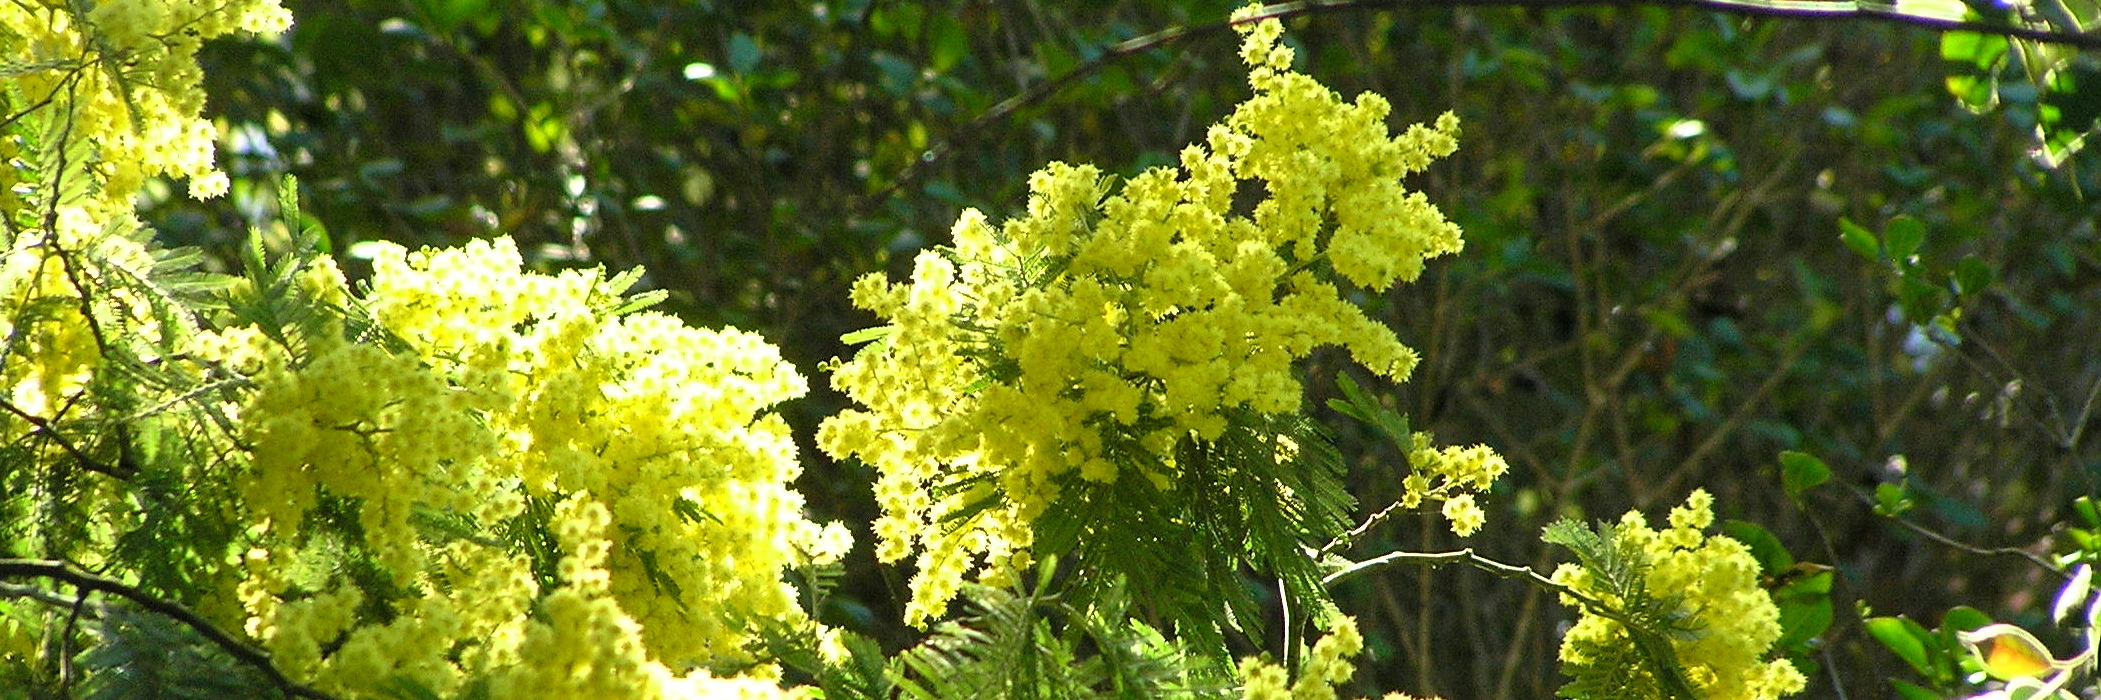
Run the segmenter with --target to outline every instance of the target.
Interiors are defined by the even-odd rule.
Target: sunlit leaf
[[[1947,65],[1946,88],[1964,107],[1974,112],[1984,112],[1998,105],[1996,72],[1997,67],[2008,51],[2008,42],[2004,37],[1967,32],[1949,32],[1942,35],[1941,46],[1942,56]]]
[[[1986,626],[1975,631],[1959,633],[1958,637],[1969,650],[1980,659],[1987,674],[1996,679],[2007,680],[2015,678],[2040,676],[2051,671],[2057,663],[2043,644],[2027,631],[2017,626],[2000,623]]]
[[[2087,596],[2091,591],[2093,572],[2090,565],[2080,564],[2073,577],[2060,591],[2053,607],[2052,621],[2062,623],[2073,608],[2086,602]]]
[[[1866,620],[1866,629],[1875,638],[1922,674],[1930,674],[1923,629],[1908,619],[1897,617],[1879,617]]]

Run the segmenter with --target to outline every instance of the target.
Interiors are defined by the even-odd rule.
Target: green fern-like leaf
[[[1184,440],[1176,449],[1173,469],[1132,440],[1107,446],[1126,476],[1105,484],[1074,480],[1066,494],[1036,521],[1038,552],[1072,554],[1074,588],[1069,592],[1082,602],[1093,601],[1113,582],[1144,581],[1147,586],[1131,600],[1136,617],[1174,635],[1215,660],[1226,661],[1225,632],[1232,629],[1259,637],[1260,608],[1242,577],[1246,571],[1279,579],[1295,608],[1322,610],[1328,605],[1319,567],[1306,553],[1345,531],[1355,502],[1342,485],[1344,468],[1328,437],[1303,417],[1228,411],[1228,429],[1214,441]],[[1145,474],[1174,474],[1168,488],[1158,488]]]
[[[84,697],[96,700],[114,700],[134,698],[280,698],[278,688],[250,667],[237,662],[190,629],[161,616],[137,612],[124,605],[96,605],[99,617],[94,626],[102,641],[79,659],[86,678]]]
[[[1121,587],[1111,587],[1085,608],[1043,593],[1023,594],[975,585],[964,592],[972,612],[964,618],[943,624],[934,636],[895,658],[887,675],[900,697],[918,700],[953,700],[962,698],[1151,700],[1158,698],[1211,698],[1227,696],[1234,687],[1227,669],[1173,641],[1151,626],[1128,618],[1127,597]]]
[[[1564,697],[1603,700],[1653,698],[1676,700],[1697,700],[1697,696],[1676,653],[1673,640],[1688,641],[1699,637],[1695,611],[1689,610],[1680,596],[1652,596],[1646,581],[1649,564],[1644,553],[1637,548],[1624,546],[1618,525],[1605,521],[1589,527],[1570,518],[1551,523],[1541,536],[1544,541],[1569,548],[1595,584],[1593,598],[1601,598],[1586,611],[1617,622],[1630,643],[1606,645],[1580,644],[1577,656],[1590,661],[1564,664],[1564,670],[1573,680],[1558,692]]]

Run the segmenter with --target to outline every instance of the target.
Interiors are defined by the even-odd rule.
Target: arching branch
[[[123,598],[142,608],[175,620],[189,627],[239,661],[260,671],[289,697],[306,698],[313,700],[336,700],[333,696],[291,680],[273,664],[267,655],[235,639],[209,621],[180,605],[157,597],[130,585],[82,571],[63,562],[25,559],[0,559],[0,579],[21,578],[46,578],[66,583],[87,591],[103,592]]]
[[[1176,27],[1118,42],[1065,73],[1039,83],[999,103],[929,147],[920,158],[905,166],[891,182],[859,203],[857,210],[864,216],[899,191],[923,178],[926,169],[975,139],[981,131],[1021,110],[1044,102],[1073,83],[1130,56],[1198,37],[1220,33],[1238,24],[1333,12],[1497,6],[1538,9],[1651,6],[1684,7],[1749,16],[1806,19],[1852,19],[1891,22],[1944,32],[1964,31],[2101,51],[2101,32],[2069,32],[1965,19],[1964,6],[1957,0],[1637,0],[1299,0],[1268,5],[1245,17],[1185,27]]]

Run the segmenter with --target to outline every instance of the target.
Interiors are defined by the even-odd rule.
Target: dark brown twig
[[[2038,555],[2023,549],[2008,547],[1987,548],[1962,542],[1906,518],[1901,515],[1884,515],[1888,519],[1939,544],[1964,552],[1981,556],[2009,556],[2022,558],[2061,578],[2069,579],[2071,574],[2056,564]],[[1875,503],[1875,498],[1857,487],[1853,487],[1855,498],[1872,507]]]
[[[75,459],[83,469],[122,480],[135,476],[136,470],[119,465],[109,465],[93,458],[64,438],[49,420],[27,412],[10,402],[0,398],[0,408],[15,415],[31,425]]]
[[[1331,12],[1504,6],[1529,9],[1654,6],[1691,8],[1755,17],[1806,19],[1851,19],[1888,22],[1944,32],[1963,31],[2089,49],[2101,49],[2101,33],[2073,33],[1996,23],[1901,12],[1897,3],[1878,0],[1344,0],[1301,0],[1268,5],[1241,18],[1183,27],[1175,27],[1115,43],[1065,73],[1039,83],[999,103],[928,148],[920,158],[905,166],[887,185],[858,202],[855,210],[863,215],[924,176],[924,170],[975,139],[980,132],[1020,110],[1044,102],[1069,85],[1124,58],[1189,39],[1219,33],[1239,24]]]
[[[265,653],[240,642],[202,617],[182,606],[147,593],[133,586],[86,572],[59,561],[20,559],[0,559],[0,578],[41,577],[63,582],[81,590],[81,602],[91,592],[103,592],[125,599],[145,609],[175,620],[189,627],[239,661],[260,671],[288,696],[318,700],[336,700],[333,696],[291,680],[276,667]]]

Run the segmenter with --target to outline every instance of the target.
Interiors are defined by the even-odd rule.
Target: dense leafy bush
[[[1936,49],[1958,69],[1946,86],[1985,117],[1950,110],[1929,72],[1865,68],[1937,50],[1912,35],[1637,9],[1534,12],[1417,10],[1303,24],[1288,45],[1275,8],[1237,16],[1246,81],[1212,30],[1136,36],[1137,30],[1224,16],[1225,6],[988,9],[826,2],[800,8],[364,2],[283,7],[134,1],[0,7],[3,255],[0,261],[0,697],[1121,696],[1333,697],[1351,687],[1481,696],[1772,698],[1817,685],[1910,697],[2085,692],[2094,667],[2088,566],[2101,550],[2089,478],[2096,461],[2086,435],[2101,382],[2089,351],[2097,273],[2091,163],[2081,160],[2084,55],[1989,35],[1951,34]],[[2090,628],[2071,655],[1962,601],[2023,621],[2018,596],[2059,590],[2053,617]],[[1398,82],[1390,65],[1442,66],[1440,80]],[[1432,569],[1447,563],[1522,583],[1498,586]],[[1951,557],[2027,558],[2018,567],[1964,567]],[[1692,495],[1657,531],[1641,516]]]

